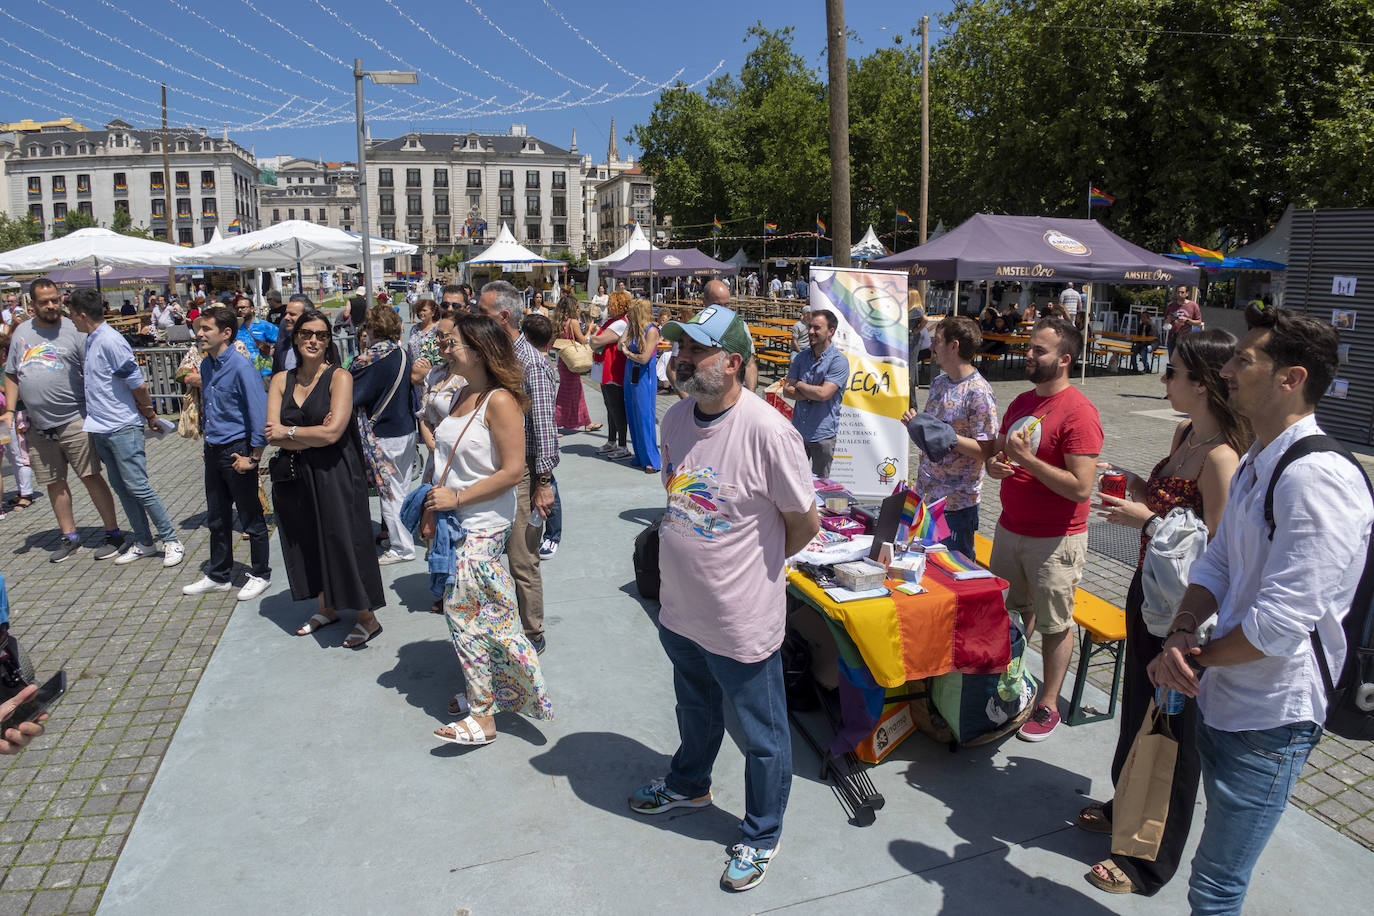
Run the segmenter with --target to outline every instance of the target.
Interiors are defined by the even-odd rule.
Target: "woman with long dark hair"
[[[378,491],[383,523],[390,545],[378,560],[382,566],[408,561],[415,558],[414,542],[410,532],[399,520],[400,507],[408,491],[415,455],[416,429],[410,389],[411,361],[409,354],[400,344],[402,328],[399,314],[391,307],[376,306],[367,311],[360,337],[365,349],[352,359],[349,371],[353,378],[354,409],[359,412],[360,437],[370,477]]]
[[[535,649],[524,634],[511,576],[501,564],[501,555],[515,519],[517,489],[525,470],[524,412],[528,409],[523,370],[508,337],[494,320],[482,315],[459,315],[448,347],[451,363],[467,384],[454,397],[446,417],[436,426],[433,486],[425,496],[425,507],[435,513],[455,512],[460,530],[454,565],[454,584],[445,592],[444,605],[450,633],[464,673],[469,714],[433,732],[442,741],[466,745],[488,744],[496,737],[495,712],[514,711],[540,720],[553,716]],[[459,715],[463,706],[455,700],[449,713]]]
[[[372,535],[363,455],[353,414],[353,377],[341,368],[328,319],[319,309],[305,309],[293,331],[292,344],[297,360],[296,368],[274,375],[269,389],[266,431],[268,442],[283,451],[273,459],[273,498],[290,589],[294,601],[318,598],[319,610],[295,632],[302,637],[337,622],[340,608],[356,608],[358,622],[343,644],[347,648],[360,648],[383,631],[374,611],[386,604]]]
[[[1253,438],[1248,424],[1228,404],[1228,385],[1219,372],[1234,353],[1236,338],[1224,330],[1209,330],[1183,336],[1161,378],[1172,408],[1189,416],[1175,429],[1169,453],[1145,479],[1105,464],[1098,466],[1126,474],[1129,501],[1102,494],[1100,513],[1111,523],[1142,529],[1140,559],[1128,592],[1125,611],[1127,630],[1125,672],[1118,741],[1111,773],[1116,784],[1155,692],[1146,667],[1162,650],[1163,638],[1148,631],[1142,612],[1144,603],[1143,570],[1146,548],[1164,518],[1175,508],[1189,508],[1206,527],[1209,537],[1215,534],[1225,509],[1231,477]],[[1116,854],[1092,867],[1085,877],[1094,885],[1109,892],[1152,895],[1173,877],[1188,837],[1201,768],[1194,737],[1198,716],[1196,699],[1184,698],[1182,711],[1168,717],[1171,730],[1180,744],[1161,847],[1154,861]],[[1112,802],[1082,809],[1076,823],[1087,831],[1111,834]]]

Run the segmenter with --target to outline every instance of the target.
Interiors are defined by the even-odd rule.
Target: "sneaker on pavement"
[[[709,791],[696,798],[689,798],[666,789],[666,776],[639,788],[628,799],[630,808],[637,813],[648,815],[655,815],[678,807],[690,807],[695,808],[709,806],[712,802],[712,796]]]
[[[139,559],[154,556],[156,552],[154,545],[150,544],[143,545],[134,543],[115,559],[116,565],[126,565]]]
[[[1042,705],[1036,708],[1030,717],[1020,729],[1017,734],[1020,739],[1031,742],[1037,742],[1045,740],[1056,728],[1060,723],[1060,714],[1050,706]]]
[[[739,892],[748,890],[760,884],[764,878],[768,867],[777,850],[777,846],[770,849],[760,849],[742,844],[736,844],[730,850],[731,858],[721,877],[721,887],[727,890]]]
[[[163,564],[164,568],[174,567],[178,565],[183,561],[185,553],[184,545],[177,541],[163,543]]]
[[[49,559],[49,563],[63,563],[79,550],[79,544],[77,539],[64,536],[59,539],[59,544],[52,554]]]
[[[559,545],[559,542],[545,536],[541,541],[538,553],[541,560],[545,560],[550,559],[555,556]]]
[[[118,557],[123,553],[126,547],[127,540],[122,534],[118,536],[106,534],[104,543],[94,551],[93,558],[98,561]]]
[[[208,594],[206,593],[230,591],[232,585],[228,582],[219,583],[207,576],[202,576],[198,581],[182,587],[182,593],[189,596]]]
[[[388,549],[378,557],[378,565],[383,566],[392,565],[405,562],[413,558],[407,558],[400,556],[394,549]]]
[[[604,456],[615,450],[616,446],[609,442],[594,451],[597,456]]]
[[[271,580],[249,575],[246,582],[239,591],[237,595],[237,601],[244,601],[251,600],[258,597],[266,591],[270,584]]]
[[[622,446],[617,448],[614,452],[610,453],[608,457],[614,460],[621,460],[632,456],[633,452],[628,448]]]
[[[546,636],[542,635],[527,637],[532,646],[535,650],[537,655],[542,655],[546,648]]]

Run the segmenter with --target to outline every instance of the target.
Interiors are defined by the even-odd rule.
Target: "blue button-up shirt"
[[[843,395],[849,383],[849,364],[845,355],[831,343],[818,358],[809,346],[793,356],[787,378],[817,387],[827,381],[835,382],[838,389],[831,398],[821,401],[798,399],[793,407],[793,423],[805,442],[814,442],[836,437]]]
[[[84,361],[85,420],[83,426],[87,433],[110,433],[132,426],[142,426],[144,419],[131,392],[145,385],[130,344],[117,332],[102,321],[86,338]]]
[[[219,357],[206,356],[199,367],[202,383],[202,427],[205,440],[210,445],[221,445],[248,439],[252,448],[267,445],[265,433],[267,398],[261,377],[251,362],[230,344]]]

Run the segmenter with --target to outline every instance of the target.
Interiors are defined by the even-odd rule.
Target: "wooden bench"
[[[768,366],[774,375],[780,375],[785,373],[790,367],[791,359],[775,353],[756,350],[754,356],[760,363]]]
[[[1079,659],[1068,717],[1063,720],[1071,726],[1114,718],[1123,670],[1126,633],[1125,613],[1123,609],[1079,588],[1075,594],[1074,621],[1079,628]],[[1082,708],[1082,698],[1090,667],[1094,658],[1104,654],[1113,659],[1114,671],[1107,712],[1085,713]],[[977,561],[987,568],[990,564],[992,540],[975,532],[975,552]]]

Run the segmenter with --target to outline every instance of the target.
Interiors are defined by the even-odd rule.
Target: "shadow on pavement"
[[[646,528],[664,514],[664,509],[660,506],[655,507],[640,507],[628,509],[617,514],[620,519],[636,523]]]
[[[14,552],[15,555],[22,555],[38,549],[50,551],[56,548],[61,535],[55,522],[49,522],[50,526],[28,534]],[[104,542],[104,530],[100,525],[76,528],[81,547],[93,547]],[[36,504],[21,512],[34,514],[38,508]],[[51,518],[51,511],[46,514]]]
[[[668,830],[695,839],[719,842],[724,847],[737,841],[739,817],[713,805],[697,809],[679,809],[652,817],[636,814],[629,809],[627,799],[635,789],[669,770],[669,757],[623,735],[605,732],[580,732],[563,737],[551,749],[529,760],[536,770],[547,775],[566,778],[574,794],[585,803],[633,821]]]
[[[894,840],[888,850],[898,864],[924,880],[941,885],[945,891],[943,913],[968,913],[971,900],[985,899],[987,888],[1014,888],[1018,900],[1028,912],[1113,913],[1095,895],[1100,893],[1084,882],[1081,890],[1023,870],[1009,860],[1010,848],[1039,849],[1084,862],[1083,872],[1109,854],[1105,837],[1088,835],[1067,824],[1083,803],[1083,776],[1038,759],[1012,756],[998,767],[995,747],[961,749],[959,756],[964,766],[937,768],[913,764],[905,775],[912,788],[944,803],[948,810],[947,826],[964,841],[951,853],[911,840]],[[1063,810],[1064,817],[1048,824],[1037,812]],[[970,797],[975,791],[982,804],[970,804]]]

